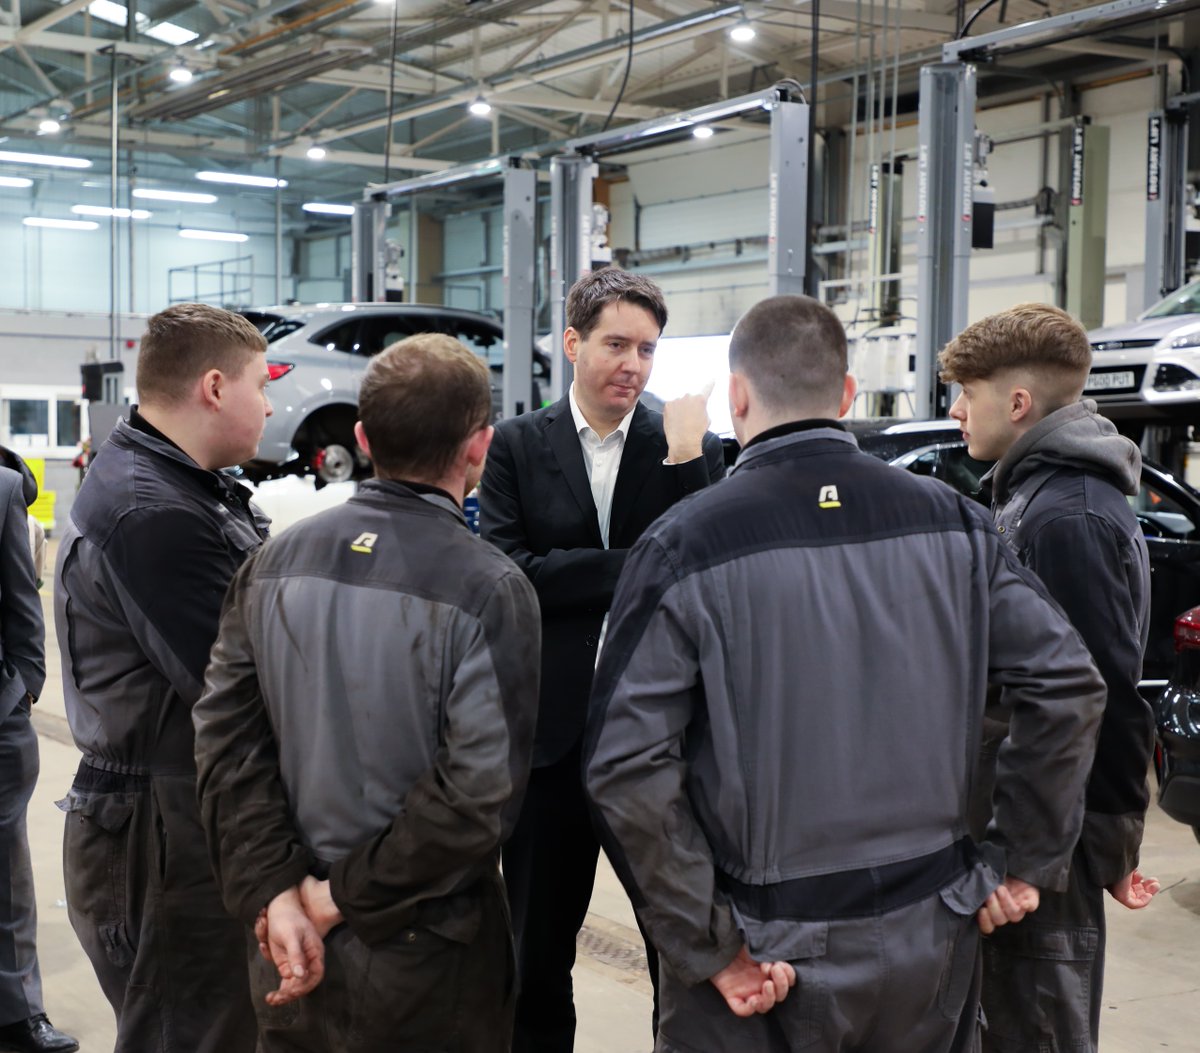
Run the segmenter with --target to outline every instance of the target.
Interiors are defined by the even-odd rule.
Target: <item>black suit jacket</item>
[[[556,762],[581,739],[601,628],[629,549],[651,523],[679,499],[722,478],[725,470],[720,440],[710,433],[704,437],[703,456],[682,465],[663,465],[668,452],[661,414],[639,404],[631,421],[614,490],[609,533],[610,549],[604,548],[580,442],[566,396],[551,407],[498,422],[479,490],[481,534],[519,564],[536,588],[542,613],[542,675],[533,764],[536,768]]]

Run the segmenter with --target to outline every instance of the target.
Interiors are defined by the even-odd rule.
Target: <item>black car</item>
[[[1155,706],[1157,742],[1154,759],[1159,791],[1159,804],[1169,816],[1191,827],[1196,837],[1200,841],[1200,606],[1187,611],[1176,619],[1174,632],[1175,662],[1170,678]]]

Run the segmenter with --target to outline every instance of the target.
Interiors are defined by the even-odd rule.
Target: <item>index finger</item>
[[[709,398],[712,394],[715,388],[715,379],[710,379],[698,394],[699,394],[703,401],[707,402]]]

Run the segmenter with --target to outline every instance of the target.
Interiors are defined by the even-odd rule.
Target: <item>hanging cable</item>
[[[387,124],[384,155],[384,183],[390,182],[390,158],[393,144],[394,128],[393,122],[394,114],[394,101],[395,93],[394,88],[396,57],[398,36],[399,9],[400,5],[398,1],[392,4],[392,17],[389,71],[387,115]]]
[[[987,0],[971,15],[957,35],[956,39],[962,39],[966,37],[979,17],[994,5],[1001,2],[1001,0]]]
[[[629,9],[628,43],[626,65],[620,88],[607,117],[604,122],[601,131],[607,131],[626,90],[632,64],[634,44],[634,19],[635,5],[634,0],[630,0]]]

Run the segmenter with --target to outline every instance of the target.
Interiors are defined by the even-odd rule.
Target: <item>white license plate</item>
[[[1118,371],[1114,372],[1094,372],[1089,374],[1084,392],[1115,389],[1132,388],[1135,384],[1135,373],[1131,371]]]

